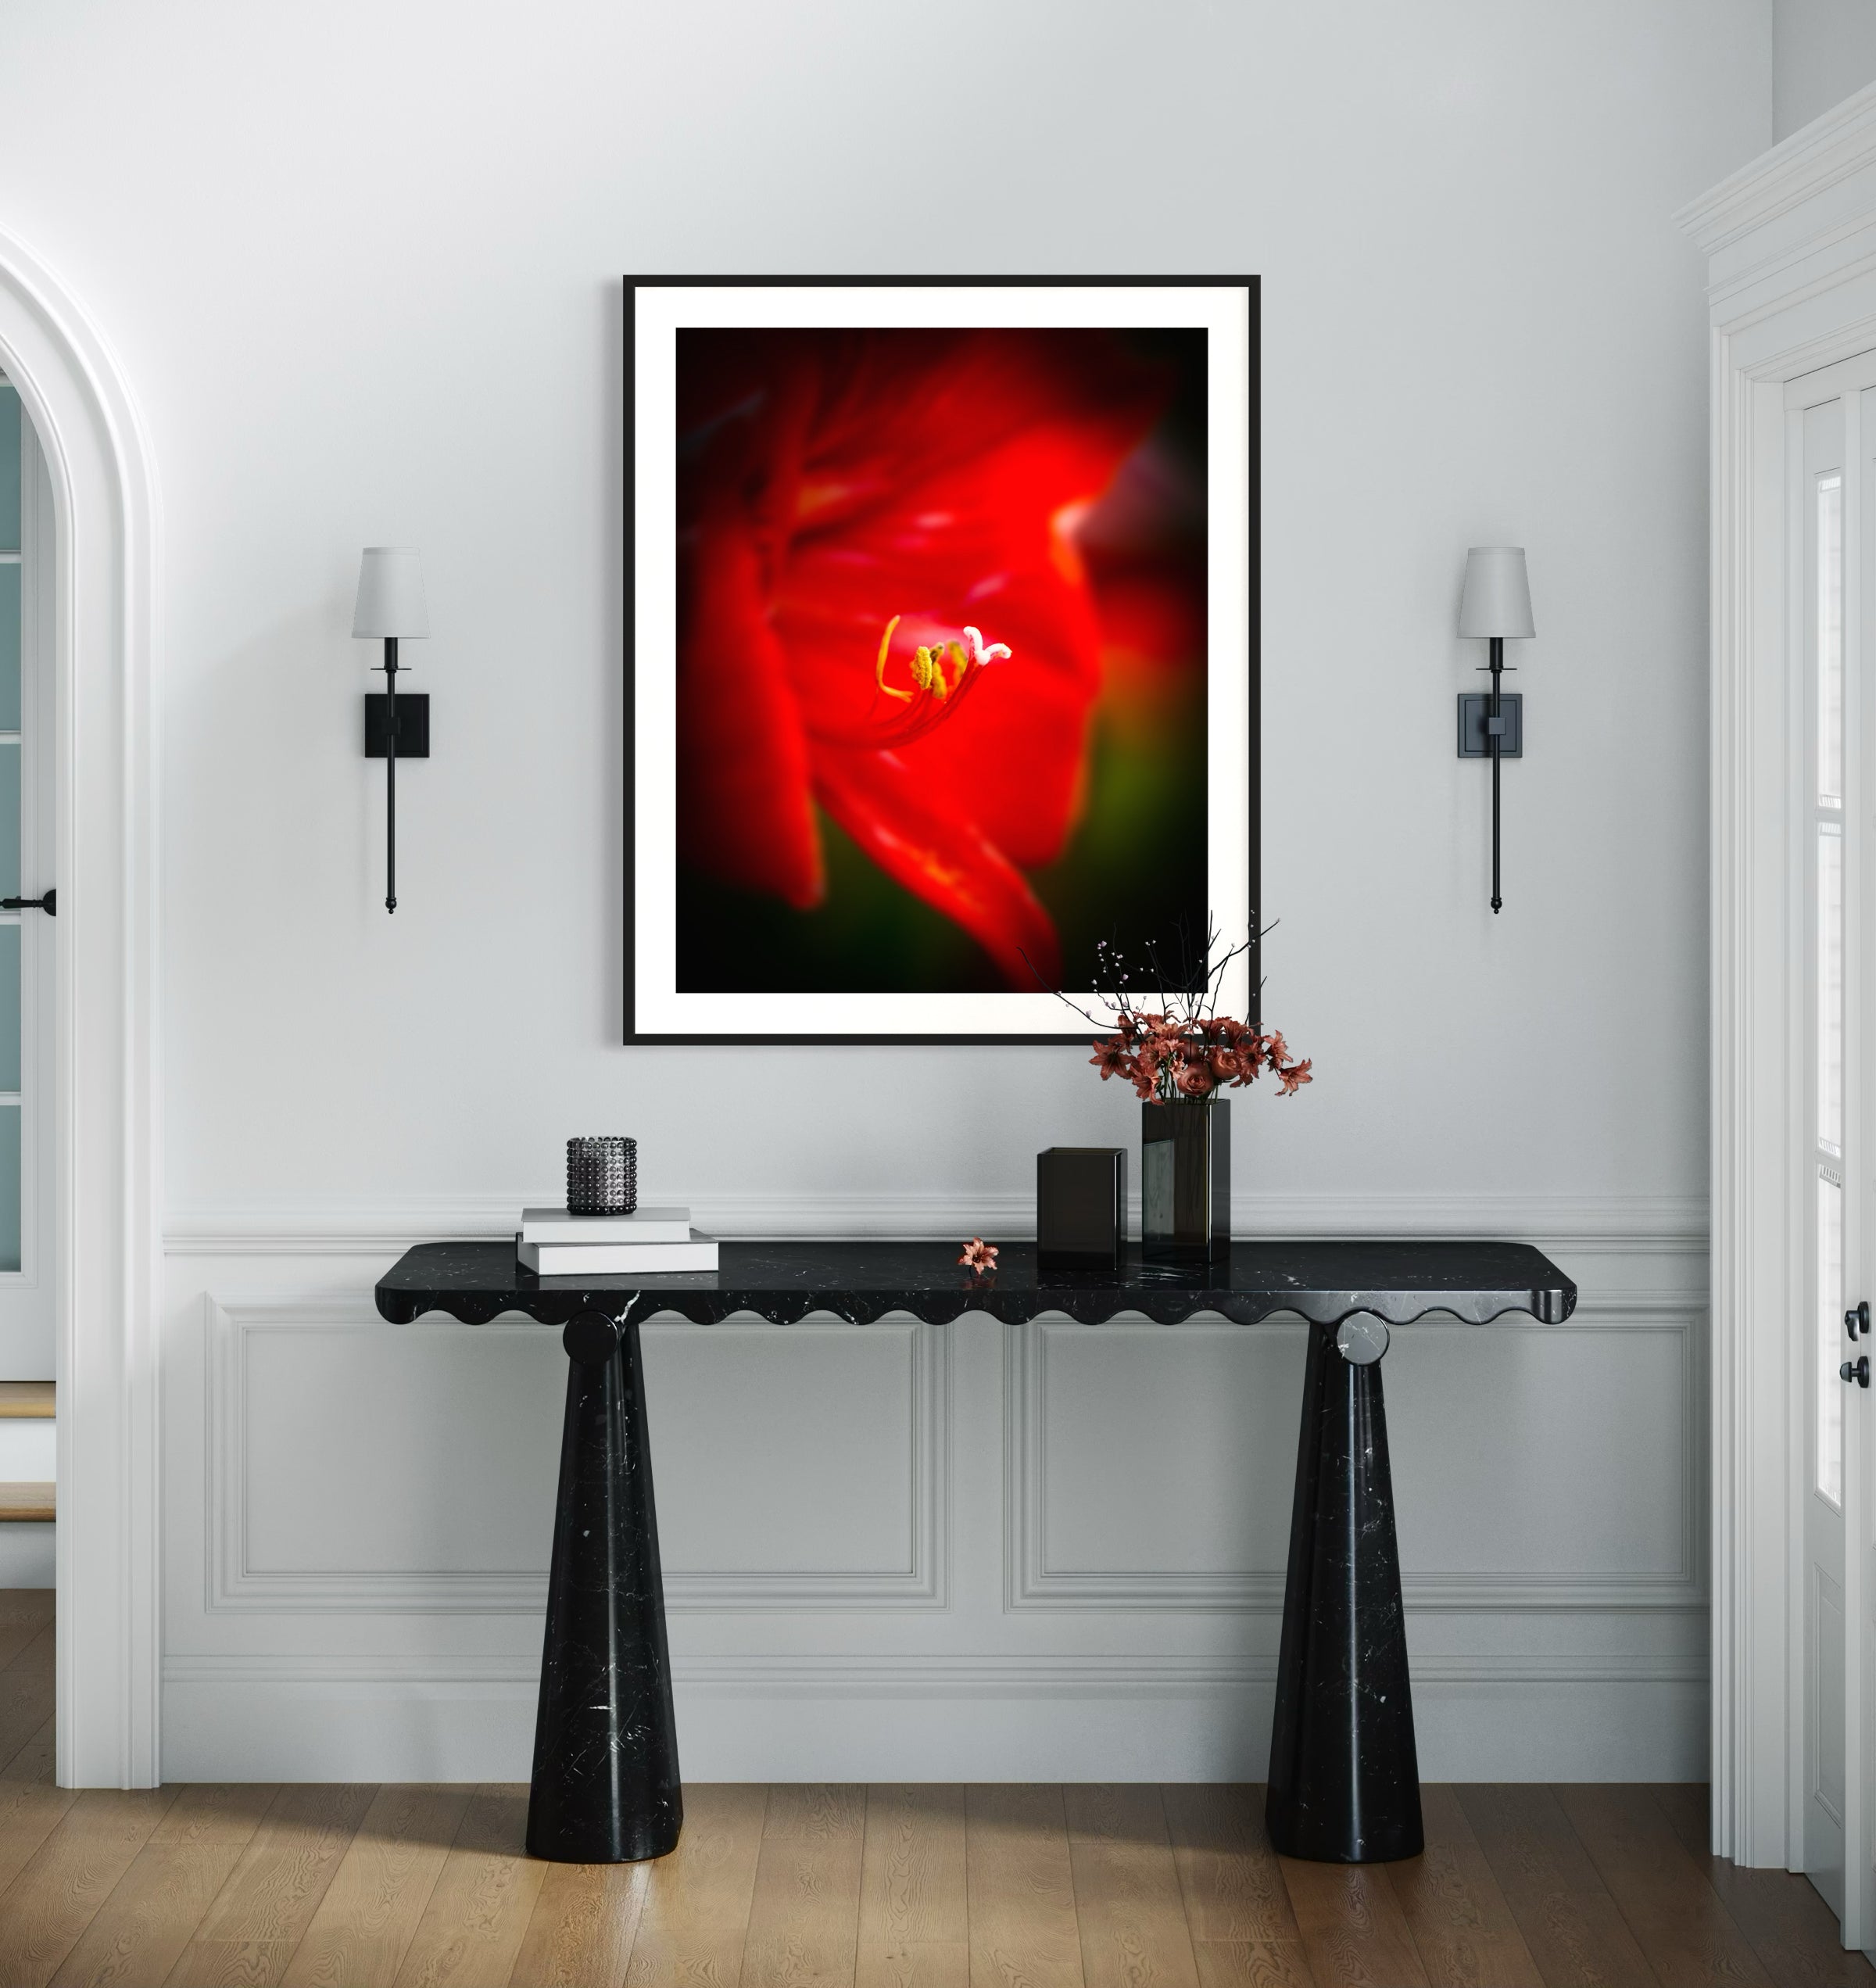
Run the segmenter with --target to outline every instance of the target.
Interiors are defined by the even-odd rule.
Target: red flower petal
[[[816,794],[832,816],[874,861],[909,890],[962,926],[986,948],[1010,987],[1026,990],[1060,980],[1059,947],[1052,922],[1017,869],[969,818],[933,804],[929,793],[896,754],[816,748],[813,755]]]
[[[736,884],[774,893],[798,908],[818,902],[825,888],[818,835],[810,798],[809,751],[782,653],[763,611],[759,559],[749,530],[727,518],[700,536],[686,609],[689,629],[678,684],[678,842],[686,859]]]

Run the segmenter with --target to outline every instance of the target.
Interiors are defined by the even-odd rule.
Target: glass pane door
[[[1845,1890],[1846,1812],[1846,1402],[1838,1369],[1844,1356],[1846,1254],[1853,1243],[1854,1164],[1846,1127],[1846,896],[1853,873],[1846,836],[1846,534],[1854,510],[1846,469],[1847,410],[1840,396],[1803,405],[1793,434],[1801,449],[1794,493],[1803,528],[1800,583],[1794,591],[1807,718],[1795,742],[1803,750],[1805,815],[1799,844],[1806,872],[1802,1017],[1805,1066],[1797,1094],[1807,1120],[1803,1179],[1808,1295],[1799,1324],[1807,1359],[1804,1624],[1805,1782],[1804,1868],[1834,1909],[1841,1912]]]
[[[17,897],[20,891],[23,790],[22,664],[25,604],[23,600],[23,518],[27,508],[20,402],[12,385],[0,384],[0,897]],[[23,1127],[27,1083],[23,1064],[23,951],[20,912],[0,912],[0,1275],[23,1270]]]

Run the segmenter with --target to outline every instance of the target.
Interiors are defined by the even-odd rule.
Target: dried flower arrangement
[[[1135,962],[1105,940],[1097,946],[1097,1001],[1110,1011],[1104,1017],[1091,1013],[1058,992],[1058,997],[1097,1028],[1113,1031],[1096,1038],[1091,1063],[1105,1080],[1118,1075],[1132,1084],[1143,1101],[1205,1101],[1221,1089],[1246,1087],[1267,1069],[1287,1096],[1312,1081],[1310,1059],[1294,1060],[1280,1031],[1262,1032],[1235,1018],[1215,1012],[1225,972],[1232,961],[1249,950],[1249,941],[1219,953],[1219,934],[1208,930],[1202,947],[1180,945],[1181,958],[1170,965],[1152,945]],[[1163,1007],[1146,1008],[1134,990],[1145,987]]]

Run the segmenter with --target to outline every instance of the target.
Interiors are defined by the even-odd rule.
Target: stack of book
[[[605,1276],[647,1273],[714,1272],[718,1267],[717,1241],[691,1228],[688,1209],[642,1209],[621,1215],[575,1215],[563,1209],[525,1209],[517,1245],[520,1263],[541,1276]]]

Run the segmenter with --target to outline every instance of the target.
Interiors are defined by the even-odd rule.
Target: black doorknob
[[[1859,1386],[1866,1389],[1871,1385],[1869,1356],[1866,1353],[1853,1362],[1845,1361],[1838,1368],[1840,1378],[1846,1382],[1854,1379]]]
[[[1858,1337],[1869,1334],[1871,1328],[1871,1309],[1868,1301],[1860,1301],[1854,1309],[1846,1312],[1844,1317],[1847,1332],[1853,1341]]]

